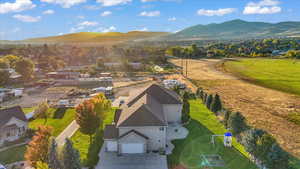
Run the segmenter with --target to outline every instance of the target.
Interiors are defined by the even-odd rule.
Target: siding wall
[[[147,150],[151,150],[150,151],[154,150],[158,150],[162,149],[165,150],[166,140],[166,127],[162,127],[163,129],[163,131],[160,130],[161,127],[120,127],[119,130],[119,134],[120,136],[129,131],[133,130],[137,131],[146,136],[149,138],[147,146]]]
[[[165,114],[165,117],[169,124],[170,123],[179,123],[181,122],[182,110],[182,104],[166,104],[164,105],[163,106],[163,110]]]

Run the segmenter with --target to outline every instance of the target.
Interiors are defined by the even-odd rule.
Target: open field
[[[255,85],[239,79],[238,77],[235,77],[217,70],[215,67],[221,60],[210,59],[208,60],[204,59],[202,60],[189,60],[188,77],[199,87],[201,87],[209,93],[217,93],[220,95],[225,106],[233,111],[240,111],[246,118],[249,124],[255,127],[263,129],[273,135],[284,149],[299,158],[300,156],[300,126],[295,123],[288,120],[287,118],[291,113],[300,112],[300,98],[297,96],[271,89]],[[173,63],[179,66],[181,65],[181,60],[172,60]]]
[[[52,135],[56,137],[57,136],[74,120],[75,116],[75,109],[67,109],[65,110],[61,109],[57,109],[49,108],[50,116],[47,120],[46,124],[44,124],[45,120],[43,119],[36,119],[32,121],[29,123],[29,127],[33,129],[36,129],[41,125],[51,126],[53,130],[51,131],[53,132]]]
[[[300,61],[297,61],[289,59],[242,59],[244,60],[228,61],[224,63],[224,69],[229,72],[234,74],[243,79],[249,80],[260,85],[270,88],[286,92],[295,94],[300,95]]]
[[[176,165],[180,164],[190,169],[197,169],[201,168],[201,155],[220,155],[226,164],[222,167],[215,167],[221,169],[256,169],[257,167],[247,158],[248,154],[247,154],[242,146],[234,140],[233,144],[235,148],[224,148],[223,142],[221,138],[215,138],[215,147],[211,143],[211,135],[216,134],[222,134],[226,132],[226,130],[223,125],[219,123],[215,115],[211,112],[202,104],[200,100],[190,100],[190,113],[192,120],[189,124],[185,125],[189,131],[189,134],[187,138],[182,140],[175,140],[173,143],[175,144],[175,148],[172,155],[168,156],[169,165]]]
[[[103,133],[102,129],[104,128],[99,128],[99,130],[93,137],[93,142],[91,145],[90,142],[89,136],[84,134],[79,131],[78,131],[71,137],[71,141],[72,141],[75,148],[80,152],[80,156],[82,164],[85,166],[91,166],[97,164],[98,160],[98,154],[102,146],[103,142]],[[106,118],[103,123],[103,127],[107,124],[111,124],[113,120],[114,116],[115,108],[111,108],[113,109],[108,113]]]

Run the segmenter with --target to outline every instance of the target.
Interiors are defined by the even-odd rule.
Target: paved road
[[[61,133],[59,134],[61,135],[57,136],[56,141],[58,146],[63,146],[65,142],[65,139],[68,138],[72,137],[79,128],[79,126],[76,122],[75,120],[73,121],[72,121],[68,127]]]

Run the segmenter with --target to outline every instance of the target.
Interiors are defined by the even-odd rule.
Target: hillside
[[[238,39],[253,38],[276,37],[295,37],[300,36],[300,22],[283,22],[272,24],[274,23],[256,22],[249,22],[241,20],[234,20],[218,24],[198,25],[187,28],[177,33],[167,36],[170,39],[211,39]]]
[[[135,40],[149,38],[166,35],[169,33],[163,32],[149,32],[133,31],[131,32],[126,33],[114,32],[104,33],[88,32],[84,32],[68,34],[58,36],[44,37],[24,40],[24,42],[32,42],[51,43],[79,43],[77,42],[84,43],[109,43],[122,42],[131,40]]]

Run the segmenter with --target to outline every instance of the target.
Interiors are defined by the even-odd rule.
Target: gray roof
[[[121,110],[118,110],[115,116],[115,120],[117,127],[136,126],[166,126],[167,122],[164,116],[162,105],[165,104],[182,104],[180,97],[176,93],[155,84],[152,85],[141,91],[137,93],[126,103],[121,107]]]
[[[143,138],[148,140],[149,138],[143,134],[135,130],[131,130],[127,132],[120,136],[119,139],[124,137],[132,133],[134,133],[139,136],[143,137]]]
[[[119,135],[118,129],[117,129],[115,125],[106,125],[105,129],[104,130],[103,138],[106,139],[117,139]]]
[[[16,106],[14,107],[13,107],[5,109],[0,110],[0,128],[4,126],[12,117],[14,117],[22,121],[28,122],[27,121],[27,120],[23,111],[21,107],[20,106]]]

